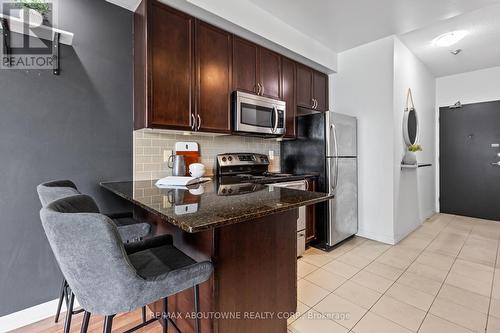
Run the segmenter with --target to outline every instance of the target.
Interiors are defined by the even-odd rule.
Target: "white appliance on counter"
[[[299,213],[297,221],[297,258],[303,255],[305,251],[306,243],[306,207],[304,206],[299,208]],[[291,189],[304,190],[304,191],[308,190],[308,184],[307,180],[299,180],[301,181],[296,181],[277,183],[267,185],[273,187],[282,187]]]

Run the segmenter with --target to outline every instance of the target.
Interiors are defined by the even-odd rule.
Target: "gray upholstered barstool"
[[[195,311],[199,312],[198,285],[209,279],[213,271],[213,267],[210,261],[196,262],[173,246],[172,237],[165,237],[161,243],[154,244],[146,249],[137,246],[136,252],[130,248],[128,252],[120,238],[118,231],[111,219],[100,213],[92,197],[84,195],[76,195],[52,202],[40,211],[41,220],[46,234],[57,261],[72,290],[85,310],[82,332],[86,332],[90,313],[105,315],[104,333],[110,332],[114,315],[118,313],[130,311],[162,299],[164,306],[165,332],[167,323],[172,324],[176,331],[180,332],[175,324],[166,314],[167,297],[190,288],[194,288],[195,302]],[[199,332],[199,316],[195,317],[195,331]],[[141,327],[157,319],[152,319],[136,327]]]
[[[118,213],[108,215],[117,225],[121,237],[124,242],[128,243],[140,240],[151,232],[151,226],[147,223],[141,223],[133,219],[132,213]],[[69,180],[58,180],[43,183],[37,186],[37,191],[41,204],[44,207],[56,200],[74,195],[81,194],[74,183]],[[58,323],[63,300],[66,300],[67,313],[64,332],[69,332],[72,315],[82,311],[74,311],[70,301],[71,295],[66,281],[63,277],[55,318],[55,322]],[[144,322],[145,320],[145,308],[143,311]]]

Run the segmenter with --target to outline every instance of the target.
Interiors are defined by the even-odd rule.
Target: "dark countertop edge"
[[[213,223],[209,225],[204,225],[194,228],[178,222],[178,221],[161,213],[134,199],[131,199],[114,190],[106,185],[106,184],[115,182],[100,182],[100,186],[126,200],[132,202],[145,210],[178,227],[184,231],[190,233],[195,233],[211,229],[213,229],[229,225],[243,222],[287,211],[289,210],[323,202],[334,198],[334,196],[326,193],[321,193],[325,196],[280,207],[268,207],[269,209],[263,212],[248,214],[240,218],[237,217],[228,219],[221,222]],[[317,194],[322,192],[313,192]]]

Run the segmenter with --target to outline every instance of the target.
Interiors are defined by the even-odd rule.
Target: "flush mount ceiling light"
[[[447,47],[452,45],[456,43],[465,37],[468,33],[467,31],[463,30],[459,30],[457,31],[449,32],[441,35],[435,38],[432,42],[433,45],[440,47]]]

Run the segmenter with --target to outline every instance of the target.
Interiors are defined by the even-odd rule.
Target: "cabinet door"
[[[259,50],[259,68],[260,78],[258,81],[262,86],[262,95],[270,98],[281,99],[281,56],[273,51],[260,47]]]
[[[295,89],[295,75],[296,69],[295,62],[291,60],[286,58],[282,58],[282,83],[283,99],[286,103],[286,132],[285,137],[290,138],[296,138],[295,120],[296,114]]]
[[[231,34],[206,23],[197,20],[195,25],[196,61],[196,106],[199,130],[201,131],[220,132],[230,132],[231,67],[232,57],[232,45]]]
[[[316,239],[316,215],[315,211],[316,209],[315,205],[309,205],[311,206],[307,206],[306,217],[306,243],[308,243]],[[312,179],[308,179],[308,190],[314,192],[316,189],[316,181]]]
[[[191,123],[194,66],[193,61],[193,32],[194,18],[172,9],[161,4],[153,3],[153,7],[150,13],[152,19],[151,44],[152,107],[150,111],[151,127],[182,129],[190,129]]]
[[[297,105],[301,107],[308,108],[312,108],[313,104],[312,85],[313,87],[313,71],[309,68],[303,65],[297,64],[296,77],[296,97]]]
[[[239,90],[253,93],[257,92],[257,79],[258,73],[257,69],[258,51],[258,46],[250,42],[235,36],[233,42],[233,86],[234,90]]]
[[[329,107],[328,104],[328,76],[325,74],[315,71],[314,70],[313,79],[313,98],[317,100],[317,105],[316,110],[321,111],[327,111]]]

